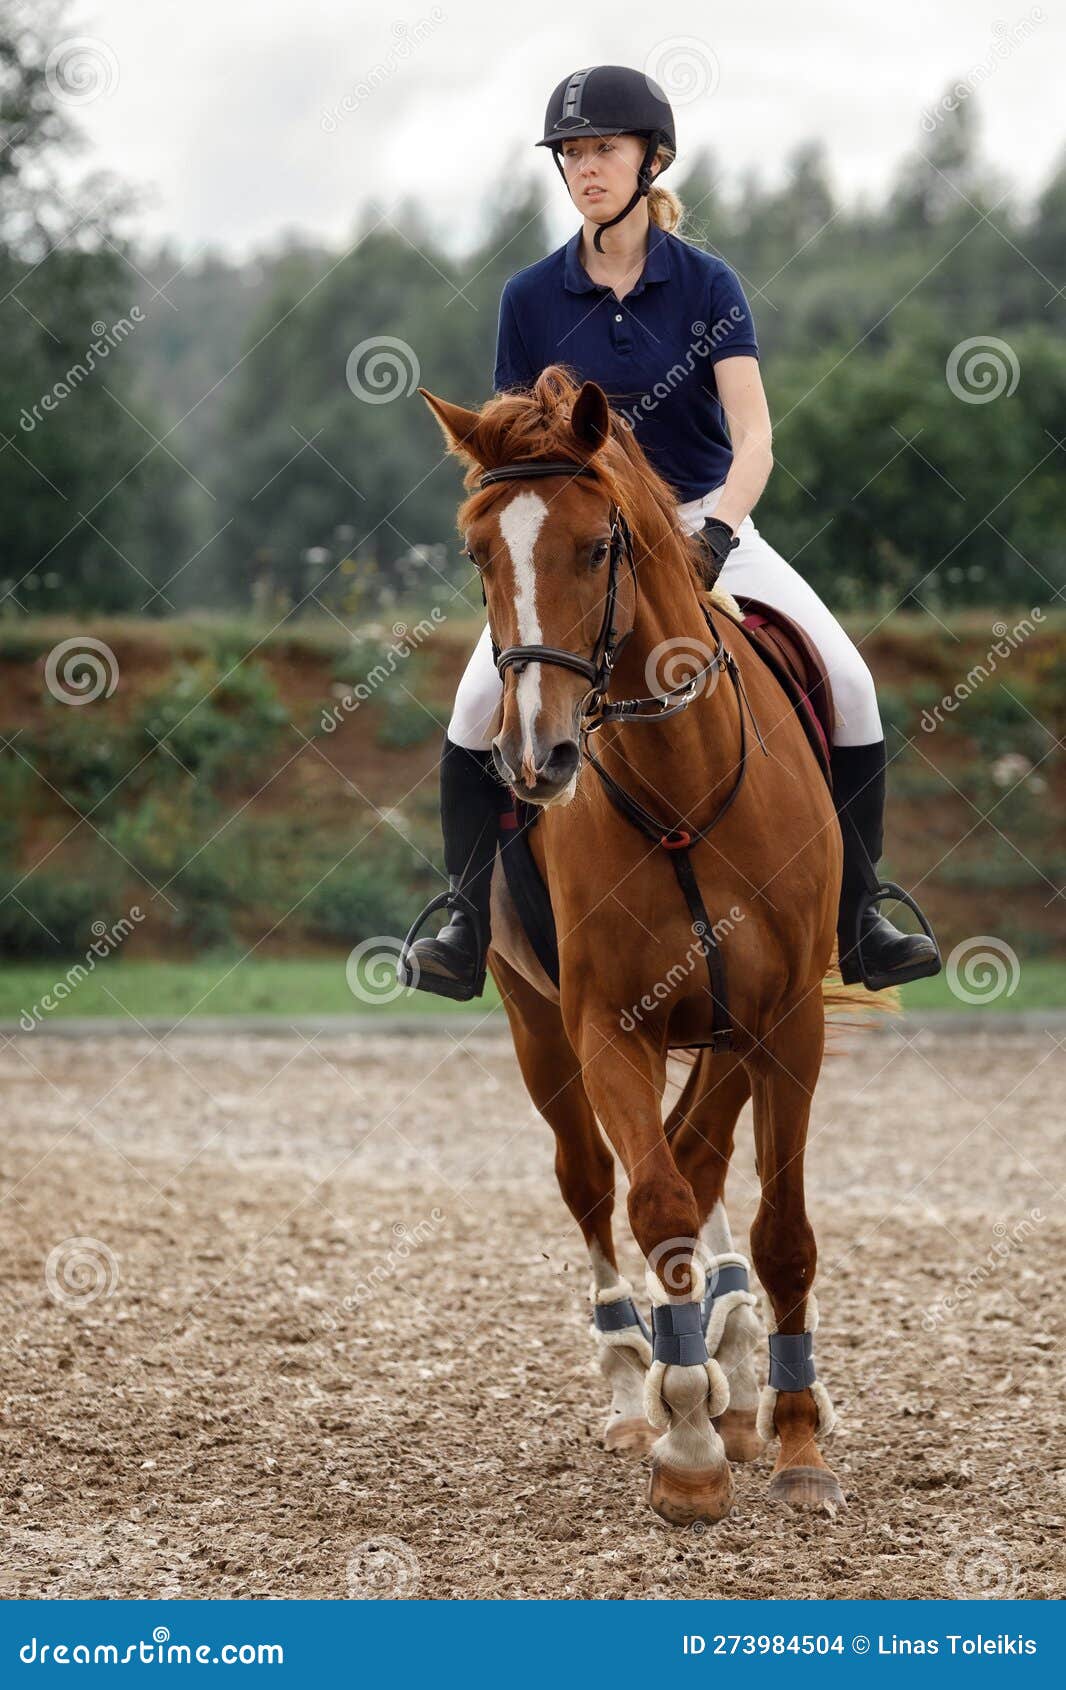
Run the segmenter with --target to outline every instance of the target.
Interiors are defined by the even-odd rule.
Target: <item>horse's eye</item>
[[[590,554],[590,566],[594,569],[600,568],[607,560],[609,553],[609,541],[603,540],[594,545]]]

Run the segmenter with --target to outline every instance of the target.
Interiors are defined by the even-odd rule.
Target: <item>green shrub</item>
[[[174,933],[195,946],[205,948],[228,945],[233,941],[232,912],[241,895],[242,880],[227,872],[216,845],[222,814],[221,807],[203,789],[191,794],[157,793],[115,819],[106,830],[108,840],[147,884],[154,912]]]
[[[363,849],[337,864],[313,889],[293,917],[313,936],[353,945],[364,938],[380,935],[403,936],[417,912],[418,901],[429,895],[424,876],[420,888],[412,885],[411,859],[391,848],[371,854]]]
[[[58,705],[47,715],[44,727],[21,735],[19,744],[42,778],[78,813],[95,812],[94,820],[104,816],[130,795],[122,789],[143,756],[134,733],[103,710],[91,705],[77,710]]]
[[[355,685],[362,683],[368,686],[375,686],[392,674],[405,660],[382,639],[375,636],[355,635],[349,647],[336,657],[332,666],[332,676],[334,680]]]
[[[130,905],[123,893],[120,875],[104,861],[99,867],[77,874],[43,867],[23,878],[9,869],[0,878],[0,953],[11,960],[48,960],[83,955],[102,929],[93,925],[101,923],[109,930],[122,916],[128,916]]]
[[[168,762],[173,775],[183,768],[193,777],[207,781],[238,770],[243,781],[275,747],[288,716],[267,670],[260,664],[248,661],[228,670],[212,659],[179,665],[163,686],[143,703],[136,727],[146,746],[163,748],[163,756],[152,760],[157,775]]]
[[[950,712],[943,712],[943,725],[950,732],[969,740],[984,758],[992,759],[1008,753],[1018,753],[1035,762],[1044,756],[1053,740],[1052,730],[1041,721],[1042,702],[1036,687],[1019,676],[1013,676],[1007,684],[992,681],[977,687]]]
[[[423,743],[442,734],[443,726],[429,709],[417,699],[404,692],[399,692],[382,701],[379,724],[375,736],[377,744],[383,748],[406,749]]]
[[[30,806],[30,796],[34,779],[33,769],[16,752],[13,746],[7,746],[0,754],[0,862],[6,861],[14,855],[17,842],[20,838],[23,819]]]

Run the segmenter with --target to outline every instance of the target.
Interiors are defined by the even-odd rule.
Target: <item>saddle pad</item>
[[[548,891],[532,852],[528,834],[540,815],[536,807],[525,804],[511,793],[511,807],[501,811],[499,822],[499,849],[508,888],[525,932],[537,958],[554,985],[558,987],[560,977],[556,925]]]

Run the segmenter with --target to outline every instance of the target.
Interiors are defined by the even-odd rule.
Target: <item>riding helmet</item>
[[[635,134],[644,137],[647,143],[634,194],[622,212],[596,229],[594,244],[599,251],[602,231],[623,220],[652,186],[651,164],[660,145],[673,156],[676,151],[674,120],[670,103],[656,81],[638,71],[625,66],[603,65],[578,70],[563,80],[553,92],[546,111],[544,136],[535,145],[550,147],[561,175],[566,178],[559,151],[565,140],[583,135]],[[670,161],[669,157],[660,167],[660,175]]]

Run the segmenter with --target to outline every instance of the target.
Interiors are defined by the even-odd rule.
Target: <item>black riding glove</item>
[[[705,520],[700,537],[707,559],[704,571],[705,580],[708,587],[713,586],[730,551],[740,543],[727,522],[711,517]]]
[[[701,537],[720,569],[730,551],[739,544],[739,540],[728,523],[712,517],[705,520]]]

